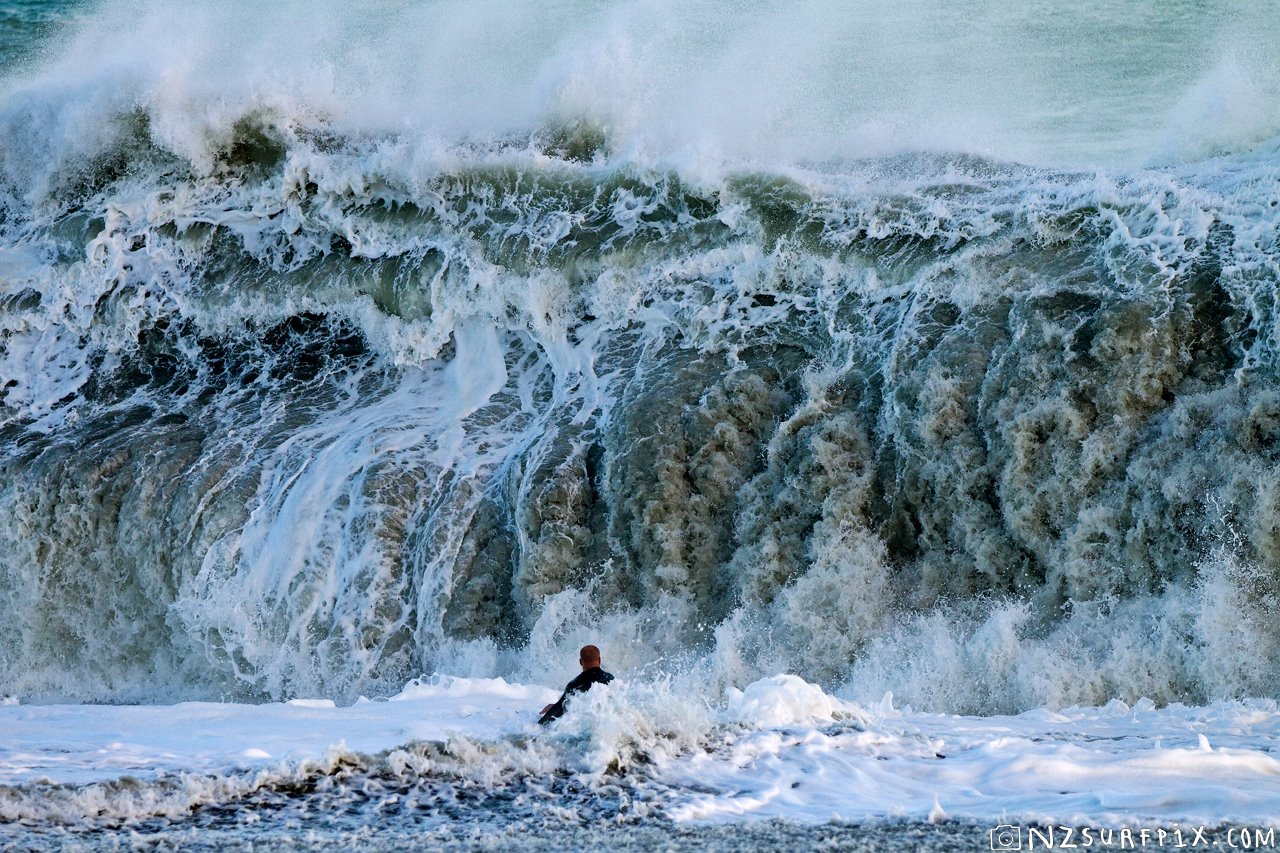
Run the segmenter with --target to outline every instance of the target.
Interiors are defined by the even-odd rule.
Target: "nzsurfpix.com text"
[[[1143,828],[1107,828],[1054,825],[1025,827],[1002,823],[990,830],[990,846],[993,851],[1096,849],[1137,850],[1147,848],[1188,849],[1224,849],[1247,850],[1276,848],[1276,828],[1183,826]]]

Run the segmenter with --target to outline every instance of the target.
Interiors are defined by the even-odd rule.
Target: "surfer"
[[[586,645],[580,649],[579,662],[583,671],[568,683],[560,699],[542,709],[539,724],[545,725],[562,716],[565,712],[565,703],[571,694],[586,692],[595,684],[609,684],[615,677],[601,668],[601,653],[596,645]]]

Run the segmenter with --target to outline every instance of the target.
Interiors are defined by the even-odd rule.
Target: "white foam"
[[[743,691],[732,688],[727,691],[726,715],[731,719],[765,727],[778,727],[792,725],[809,725],[841,719],[862,717],[861,711],[851,703],[843,702],[824,693],[821,688],[793,675],[777,675],[754,682]]]
[[[1033,711],[1017,716],[969,717],[856,706],[787,674],[749,684],[708,716],[684,690],[621,681],[581,696],[561,722],[547,730],[533,724],[539,707],[557,694],[552,689],[491,679],[438,678],[410,684],[390,701],[363,700],[347,707],[316,701],[259,705],[188,703],[170,706],[0,706],[0,784],[65,783],[82,786],[127,775],[143,781],[187,773],[181,807],[159,795],[110,800],[136,817],[151,813],[181,814],[193,802],[216,802],[244,788],[233,774],[321,767],[345,754],[390,751],[398,773],[431,772],[431,763],[397,749],[413,741],[454,738],[455,768],[493,782],[511,772],[547,773],[558,763],[588,784],[620,784],[605,769],[628,766],[617,751],[625,745],[645,752],[646,762],[634,768],[637,801],[658,790],[661,811],[676,820],[717,822],[770,818],[817,822],[903,817],[925,820],[1019,818],[1089,823],[1155,821],[1278,823],[1273,807],[1280,797],[1280,710],[1274,702],[1221,702],[1203,707],[1110,704],[1104,707]],[[511,735],[540,735],[514,754],[482,745]],[[103,809],[102,796],[87,788],[81,808]],[[78,800],[61,798],[59,818]]]
[[[237,768],[268,767],[282,761],[320,760],[329,749],[344,743],[346,749],[373,754],[415,740],[441,739],[454,733],[485,738],[521,728],[533,719],[533,710],[556,698],[556,691],[536,686],[509,685],[501,679],[445,679],[409,685],[390,701],[364,701],[344,708],[327,699],[300,699],[262,705],[192,702],[167,706],[45,705],[4,706],[0,713],[0,784],[16,784],[42,779],[78,784],[111,779],[127,773],[191,772],[225,774]]]
[[[356,9],[336,2],[224,3],[194,11],[184,2],[107,3],[87,16],[35,81],[16,84],[32,97],[32,116],[54,112],[57,125],[40,157],[74,156],[111,127],[107,116],[140,104],[151,114],[154,137],[203,168],[211,166],[210,147],[247,111],[274,114],[300,124],[331,121],[354,133],[409,129],[427,153],[460,140],[524,133],[557,120],[585,118],[608,128],[618,150],[639,159],[678,159],[692,172],[729,160],[777,163],[877,155],[903,149],[961,150],[1044,162],[1134,162],[1162,152],[1199,152],[1204,140],[1251,145],[1260,130],[1280,131],[1273,102],[1280,80],[1269,57],[1275,12],[1265,3],[1189,9],[1149,3],[1140,10],[1096,1],[1065,7],[1049,3],[964,5],[922,0],[894,4],[813,0],[778,9],[763,3],[691,5],[668,0],[638,0],[606,6],[574,1],[536,11],[512,0]]]
[[[693,756],[684,766],[670,767],[672,780],[721,787],[727,793],[694,796],[671,810],[677,819],[716,821],[774,817],[818,822],[882,817],[1002,819],[1012,817],[1095,824],[1139,820],[1213,822],[1232,820],[1276,824],[1272,803],[1280,793],[1280,763],[1272,753],[1280,739],[1280,716],[1274,702],[1220,703],[1198,708],[1171,706],[1158,710],[1150,703],[1032,712],[1010,717],[977,717],[871,710],[866,728],[759,730],[718,753]],[[1208,752],[1202,748],[1207,737],[1225,744]]]

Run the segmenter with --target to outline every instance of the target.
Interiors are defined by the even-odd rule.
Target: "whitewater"
[[[1280,9],[1270,2],[957,3],[580,2],[142,3],[24,0],[0,6],[0,715],[0,843],[21,848],[621,846],[993,849],[996,828],[1166,832],[1203,825],[1225,846],[1277,828],[1280,796],[1280,364]],[[583,696],[553,728],[534,725],[591,642],[619,681]]]

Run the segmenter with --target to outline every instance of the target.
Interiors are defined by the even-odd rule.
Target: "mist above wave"
[[[209,143],[244,113],[267,110],[301,123],[330,120],[342,134],[406,132],[418,137],[428,155],[440,145],[527,133],[551,123],[581,120],[607,129],[614,149],[627,157],[713,170],[728,162],[771,166],[875,156],[906,150],[965,152],[1050,165],[1092,166],[1165,162],[1248,148],[1280,132],[1279,83],[1270,41],[1280,15],[1264,2],[1081,4],[964,2],[853,3],[657,2],[527,4],[489,0],[422,4],[225,3],[196,9],[176,2],[102,3],[53,49],[44,68],[11,83],[11,93],[30,98],[32,118],[55,111],[45,158],[83,144],[124,106],[139,105],[150,114],[157,139],[201,168],[210,164]]]

